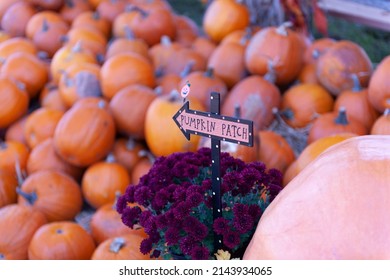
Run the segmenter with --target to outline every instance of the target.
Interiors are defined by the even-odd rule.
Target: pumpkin
[[[73,219],[82,207],[82,196],[79,184],[71,177],[59,171],[51,170],[42,170],[31,174],[22,182],[21,186],[17,188],[18,198],[18,203],[22,205],[26,205],[42,212],[49,222],[56,221],[69,220]]]
[[[337,97],[334,106],[334,110],[339,110],[340,107],[344,107],[347,111],[348,115],[358,120],[365,125],[369,132],[375,120],[380,116],[378,112],[372,105],[369,100],[368,93],[368,89],[360,87],[359,81],[357,76],[353,75],[353,79],[356,81],[353,88],[349,90],[341,91]]]
[[[125,28],[128,27],[133,31],[136,37],[141,38],[150,46],[152,46],[159,43],[162,36],[167,36],[173,40],[176,34],[176,30],[175,21],[172,12],[164,8],[158,8],[142,7],[135,4],[128,6],[124,12],[119,14],[114,20],[112,30],[115,37],[125,37]]]
[[[59,156],[71,164],[80,167],[86,167],[106,157],[114,144],[116,132],[114,120],[112,116],[108,111],[108,103],[98,98],[88,97],[90,98],[84,98],[75,103],[63,116],[57,125],[53,135],[55,149]]]
[[[217,43],[219,43],[225,37],[232,32],[246,28],[250,23],[250,14],[248,9],[243,3],[243,1],[233,0],[215,0],[217,1],[212,1],[206,10],[203,18],[202,25],[204,31],[207,36]]]
[[[78,181],[81,177],[83,169],[72,165],[61,158],[55,151],[54,146],[54,142],[52,138],[48,138],[35,146],[31,151],[28,158],[26,168],[28,174],[30,175],[36,172],[43,170],[55,170],[66,174]]]
[[[228,93],[228,88],[224,81],[215,75],[214,74],[214,70],[211,66],[205,71],[193,71],[183,77],[179,84],[179,88],[181,88],[188,83],[191,85],[191,96],[193,96],[200,100],[208,112],[210,109],[210,92],[218,92],[220,95],[221,105],[225,98]]]
[[[141,177],[149,172],[150,168],[152,167],[155,160],[154,156],[150,151],[146,150],[141,150],[138,154],[141,158],[135,165],[132,170],[131,173],[131,184],[135,185],[138,184]]]
[[[145,141],[151,152],[156,156],[165,156],[175,152],[196,151],[200,138],[198,135],[192,135],[188,141],[181,131],[172,119],[172,118],[179,110],[183,105],[182,99],[179,97],[179,93],[176,91],[169,95],[160,96],[154,99],[147,109],[145,120]],[[190,95],[188,99],[190,100],[190,109],[193,110],[205,111],[204,105],[194,97]]]
[[[182,76],[184,76],[190,73],[191,71],[191,65],[189,65],[190,67],[187,68],[179,75],[173,73],[169,74],[165,74],[161,73],[161,76],[157,76],[157,87],[154,89],[157,95],[167,95],[171,92],[175,90],[179,90],[180,89],[179,85],[182,79]],[[158,75],[160,74],[159,72]]]
[[[216,48],[217,46],[217,44],[210,39],[204,36],[198,36],[194,41],[192,44],[191,48],[200,54],[208,61],[211,55]]]
[[[115,201],[116,195],[117,192],[123,194],[131,181],[130,175],[125,167],[115,161],[115,159],[112,154],[107,156],[105,161],[96,162],[88,167],[83,174],[81,185],[83,196],[87,203],[91,206],[96,209],[108,203]]]
[[[258,135],[260,144],[258,150],[257,159],[265,164],[268,169],[273,168],[280,170],[284,174],[286,170],[292,163],[296,158],[294,151],[291,146],[284,137],[277,133],[273,131],[267,130],[259,130]]]
[[[63,100],[61,96],[57,85],[52,84],[54,83],[48,82],[44,87],[39,96],[39,102],[41,106],[46,108],[55,109],[64,112],[68,110],[68,107]]]
[[[316,70],[316,65],[315,63],[311,63],[309,64],[305,64],[298,75],[297,80],[301,83],[310,83],[319,84],[317,77]]]
[[[135,229],[125,226],[121,219],[120,214],[116,210],[116,202],[114,203],[108,203],[99,207],[96,211],[92,216],[90,222],[91,235],[94,239],[96,244],[100,244],[106,240],[112,238],[131,233],[134,231],[146,237],[146,235],[143,228]]]
[[[49,138],[53,137],[55,129],[58,123],[62,117],[64,113],[61,111],[54,109],[46,108],[42,107],[35,110],[28,115],[24,127],[24,136],[29,147],[31,149],[38,145],[40,143]]]
[[[0,113],[0,128],[6,128],[23,116],[23,115],[27,113],[29,102],[29,96],[22,85],[7,77],[0,77],[0,89],[1,87],[0,96],[0,104],[3,104]]]
[[[284,92],[282,99],[281,111],[281,115],[288,125],[295,128],[301,128],[305,127],[314,121],[315,118],[319,115],[333,110],[334,100],[332,95],[324,88],[317,84],[303,83],[292,86]]]
[[[175,23],[176,28],[176,32],[174,40],[179,43],[185,47],[191,47],[193,43],[200,34],[200,30],[198,26],[194,20],[189,17],[185,15],[183,15],[173,14],[173,18]]]
[[[390,108],[387,108],[382,115],[377,118],[373,124],[369,133],[374,135],[377,134],[383,134],[385,135],[390,134]]]
[[[323,38],[316,39],[305,49],[304,56],[304,63],[307,64],[314,64],[318,61],[319,57],[323,54],[332,46],[337,42],[333,38],[325,37]]]
[[[65,21],[67,21],[70,25],[77,17],[77,16],[87,11],[91,11],[93,9],[92,8],[87,0],[64,0],[64,4],[60,9],[58,12]]]
[[[101,83],[103,96],[110,99],[120,90],[125,87],[130,85],[139,84],[153,88],[155,85],[154,69],[149,61],[139,54],[127,52],[128,53],[121,53],[114,56],[105,61],[101,68]]]
[[[278,27],[266,27],[256,32],[250,40],[245,52],[245,63],[248,70],[251,74],[264,75],[267,73],[272,72],[276,78],[276,84],[284,86],[294,81],[297,77],[303,66],[303,52],[304,50],[302,40],[296,32],[288,28],[288,24],[283,24]]]
[[[16,167],[20,168],[22,171],[26,169],[26,166],[29,154],[29,150],[26,145],[17,141],[11,140],[9,141],[0,141],[0,170],[11,172],[12,174],[16,174]]]
[[[75,63],[76,64],[71,65],[64,70],[60,76],[58,87],[59,93],[61,98],[67,107],[69,108],[77,101],[82,98],[94,96],[95,97],[101,97],[102,93],[100,79],[100,66],[94,63],[85,62]]]
[[[207,62],[205,58],[195,50],[183,47],[177,51],[174,55],[168,57],[167,63],[163,69],[163,74],[171,74],[171,73],[175,74],[180,75],[184,72],[186,72],[188,67],[190,66],[192,71],[205,71],[207,67]]]
[[[102,18],[106,19],[112,24],[116,17],[120,14],[125,11],[125,7],[129,4],[127,0],[101,0],[98,4],[96,8],[96,11],[100,14]]]
[[[116,93],[114,97],[110,100],[109,107],[115,122],[118,132],[141,140],[145,138],[145,118],[147,110],[150,105],[157,96],[156,92],[149,87],[138,84],[134,84],[123,88]]]
[[[93,254],[91,258],[93,260],[150,260],[150,256],[142,254],[139,248],[142,240],[146,238],[146,234],[139,233],[137,232],[129,234],[111,238],[106,240],[97,247]]]
[[[370,78],[373,69],[372,62],[363,48],[354,42],[346,40],[342,40],[333,44],[324,54],[320,56],[317,62],[317,67],[316,71],[318,80],[323,86],[335,96],[339,95],[341,91],[353,88],[355,82],[350,78],[353,74],[358,76],[361,87],[366,87]]]
[[[65,0],[29,0],[27,1],[33,4],[39,8],[43,10],[51,10],[58,11],[63,5]]]
[[[248,74],[246,69],[245,62],[245,50],[246,48],[244,44],[229,42],[221,44],[213,51],[208,60],[208,68],[214,69],[215,76],[223,80],[229,89],[230,89],[240,81],[244,79]],[[226,59],[227,56],[230,59]]]
[[[328,148],[340,142],[359,135],[352,133],[337,133],[327,136],[325,136],[314,141],[307,145],[298,156],[293,163],[291,163],[286,171],[287,174],[284,179],[284,186],[290,181],[300,172],[316,158],[324,151]]]
[[[167,36],[162,36],[159,43],[154,45],[150,47],[148,52],[155,70],[158,72],[166,73],[165,69],[169,62],[170,57],[174,56],[179,50],[183,48],[184,47],[177,42],[172,42],[172,40]]]
[[[19,119],[10,125],[7,129],[4,137],[5,141],[16,141],[21,143],[27,146],[28,145],[26,140],[24,136],[24,126],[28,115],[25,115],[25,116]]]
[[[96,247],[92,237],[86,230],[76,223],[71,221],[62,221],[58,222],[54,222],[43,225],[34,234],[28,247],[28,258],[31,260],[86,260],[90,259]]]
[[[71,28],[74,29],[85,27],[87,27],[96,31],[104,35],[104,36],[107,40],[111,34],[111,24],[107,19],[102,17],[98,11],[87,10],[87,11],[81,13],[73,20],[71,24]]]
[[[125,167],[130,175],[135,165],[143,158],[139,154],[140,151],[146,149],[146,147],[143,141],[138,141],[130,137],[126,138],[122,137],[118,137],[115,142],[112,151],[113,156],[115,157],[116,161]]]
[[[15,3],[19,1],[20,0],[2,0],[4,1],[0,1],[0,18],[2,18],[7,9]]]
[[[387,74],[390,67],[390,55],[384,58],[377,66],[374,71],[368,85],[368,96],[369,100],[372,105],[378,112],[383,113],[386,108],[390,108],[390,92],[388,88],[388,78]]]
[[[282,100],[280,90],[272,83],[260,76],[256,75],[251,75],[238,82],[230,91],[221,107],[221,111],[222,115],[233,116],[236,106],[240,107],[242,118],[252,120],[254,124],[254,129],[260,130],[265,128],[273,121],[274,117],[272,110],[274,107],[279,108]]]
[[[3,31],[4,31],[12,37],[25,37],[25,30],[28,22],[32,16],[37,12],[31,3],[23,1],[20,1],[13,4],[6,10],[1,18],[0,24]],[[17,20],[14,19],[17,18]]]
[[[351,117],[347,114],[346,108],[340,107],[337,111],[333,111],[325,113],[321,115],[313,122],[311,127],[310,127],[307,139],[307,143],[309,144],[316,140],[321,138],[325,136],[329,136],[333,134],[348,132],[349,133],[353,133],[359,135],[363,135],[368,134],[368,131],[364,124],[358,120]]]
[[[220,44],[231,43],[235,43],[240,44],[246,47],[248,44],[251,38],[255,33],[261,29],[260,27],[256,26],[248,26],[247,28],[234,31],[227,35],[220,43]]]
[[[23,37],[15,37],[6,40],[0,43],[0,50],[1,66],[11,54],[18,52],[24,52],[29,53],[35,55],[38,53],[38,49],[30,39]]]
[[[4,170],[0,170],[0,209],[5,206],[11,204],[16,203],[17,199],[16,187],[18,183],[16,177],[13,173],[8,172]]]
[[[0,228],[2,229],[2,233],[0,236],[0,260],[26,260],[28,256],[28,246],[35,232],[43,225],[47,223],[45,216],[41,212],[26,206],[15,204],[11,204],[0,208]]]
[[[390,226],[387,222],[389,213],[390,179],[390,136],[378,135],[366,135],[351,138],[333,146],[320,155],[288,184],[278,195],[264,212],[251,241],[246,250],[243,259],[283,259],[288,260],[299,259],[303,260],[324,259],[372,259],[390,259]]]

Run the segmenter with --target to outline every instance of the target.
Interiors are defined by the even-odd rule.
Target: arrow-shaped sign
[[[216,114],[215,113],[198,111],[189,109],[189,103],[187,100],[184,104],[173,117],[174,120],[188,140],[190,139],[190,134],[200,135],[207,137],[249,146],[253,146],[253,121]]]

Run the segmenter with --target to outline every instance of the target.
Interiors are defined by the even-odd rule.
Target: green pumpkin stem
[[[16,190],[17,194],[23,197],[30,205],[34,205],[34,204],[38,198],[38,196],[36,192],[34,191],[30,193],[27,193],[21,190],[21,187],[17,187]]]
[[[120,237],[116,237],[118,238],[114,238],[114,239],[111,243],[109,249],[110,252],[114,253],[118,253],[126,244],[125,239]]]
[[[344,107],[340,107],[338,113],[337,117],[335,119],[335,123],[341,125],[348,125],[349,123],[346,112],[346,108]]]

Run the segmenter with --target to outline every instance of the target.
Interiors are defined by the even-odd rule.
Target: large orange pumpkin
[[[383,59],[375,69],[369,82],[368,89],[368,97],[370,102],[374,108],[378,111],[382,113],[384,112],[386,108],[390,108],[390,92],[389,87],[388,74],[390,67],[390,55]]]
[[[16,190],[17,184],[18,184],[16,176],[15,177],[13,173],[5,171],[0,169],[0,208],[4,207],[4,206],[9,204],[16,203],[17,199],[17,195]]]
[[[367,135],[352,138],[335,145],[327,150],[309,165],[286,186],[273,201],[263,214],[253,237],[244,255],[244,259],[306,259],[311,260],[328,259],[390,259],[390,225],[388,221],[388,214],[390,210],[390,136]]]
[[[28,246],[35,232],[43,225],[47,223],[45,216],[41,212],[22,205],[14,204],[10,204],[0,209],[0,226],[1,230],[0,239],[0,260],[26,260],[27,258]]]

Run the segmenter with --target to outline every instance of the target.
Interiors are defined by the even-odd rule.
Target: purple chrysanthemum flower
[[[119,214],[122,214],[124,209],[127,207],[127,201],[125,195],[120,196],[117,200],[116,205],[116,209]]]
[[[196,244],[196,241],[193,236],[185,236],[179,240],[179,245],[180,249],[184,254],[189,255]]]
[[[211,178],[206,178],[208,179],[203,180],[201,187],[202,194],[203,193],[207,191],[212,189],[212,182]]]
[[[233,206],[233,213],[235,217],[240,217],[240,216],[248,214],[249,209],[249,205],[244,204],[240,203],[238,203]]]
[[[133,228],[134,225],[138,223],[140,215],[142,211],[141,211],[140,207],[136,206],[134,207],[128,207],[123,210],[121,218],[123,223],[128,226],[128,227]]]
[[[208,230],[207,226],[202,223],[196,218],[192,216],[188,216],[183,222],[183,229],[189,234],[193,236],[195,240],[200,241],[204,239],[208,234]]]
[[[168,222],[167,215],[158,215],[157,217],[156,215],[155,221],[156,227],[159,229],[163,229],[167,227],[168,226]]]
[[[179,229],[175,227],[169,227],[165,233],[165,239],[167,243],[167,245],[172,245],[177,244],[180,238],[180,229]]]
[[[222,234],[230,229],[229,224],[229,220],[226,219],[222,217],[218,217],[220,218],[215,219],[213,223],[213,230],[218,234]]]
[[[159,258],[161,254],[162,253],[158,250],[154,250],[151,255],[150,257],[153,258]]]
[[[195,246],[191,251],[190,256],[191,254],[191,259],[196,260],[205,260],[209,259],[210,254],[209,250],[205,247],[201,246]]]
[[[182,186],[177,186],[173,193],[173,197],[175,200],[176,201],[184,201],[186,198],[186,188]]]
[[[149,201],[152,196],[152,193],[149,187],[145,186],[141,186],[137,188],[136,189],[134,193],[134,198],[137,203],[143,206],[147,206],[149,205]]]
[[[221,190],[222,193],[225,193],[231,191],[236,187],[237,183],[238,172],[234,171],[225,174],[222,179]]]
[[[281,186],[283,183],[283,176],[280,170],[274,168],[270,168],[272,169],[269,169],[268,174],[269,174],[271,178],[270,179],[270,183]]]
[[[169,192],[165,189],[160,189],[156,194],[151,204],[153,208],[157,211],[159,211],[164,208],[167,203],[170,196]]]
[[[233,226],[236,231],[240,233],[245,233],[253,229],[254,224],[254,220],[252,216],[248,214],[243,214],[245,215],[238,216],[234,216],[233,222]]]
[[[150,238],[146,238],[141,241],[140,248],[140,252],[143,254],[147,254],[152,250],[153,244],[152,240]]]
[[[184,218],[188,216],[190,212],[190,208],[191,208],[189,204],[185,201],[183,202],[179,202],[175,208],[173,209],[173,213],[175,217],[176,220],[184,220]]]
[[[223,243],[227,248],[232,249],[236,247],[236,246],[240,244],[240,235],[238,232],[232,231],[225,231],[227,232],[223,233]]]
[[[187,165],[182,174],[182,176],[187,178],[191,179],[197,176],[199,172],[199,167],[191,164]]]
[[[249,205],[248,214],[251,215],[255,222],[259,220],[262,214],[262,210],[259,205],[253,204],[251,205]]]
[[[263,162],[257,161],[249,163],[249,167],[252,167],[259,171],[259,172],[263,174],[266,170],[266,166]]]
[[[196,207],[203,201],[203,195],[199,193],[193,193],[189,195],[188,194],[186,201],[187,203],[188,201],[189,205],[191,208]]]

